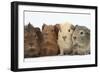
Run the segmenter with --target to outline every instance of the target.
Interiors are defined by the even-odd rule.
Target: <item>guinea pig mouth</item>
[[[64,41],[65,41],[67,37],[65,36],[62,37]]]
[[[73,39],[76,40],[76,37],[74,35]]]
[[[36,51],[35,50],[34,48],[31,48],[27,51],[32,52]]]

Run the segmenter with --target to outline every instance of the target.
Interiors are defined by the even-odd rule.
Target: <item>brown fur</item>
[[[56,26],[50,25],[48,25],[44,24],[42,28],[43,40],[41,52],[42,57],[43,56],[47,56],[58,55],[59,53],[59,49],[57,44],[57,40],[58,34],[57,36],[58,32],[56,28]]]
[[[39,40],[38,36],[37,35],[36,30],[29,22],[28,26],[25,26],[24,33],[24,57],[27,58],[34,57],[38,57],[40,53]]]
[[[40,47],[43,40],[43,36],[41,31],[40,28],[36,27],[38,28],[35,28],[37,35],[39,39],[40,40],[38,40]]]

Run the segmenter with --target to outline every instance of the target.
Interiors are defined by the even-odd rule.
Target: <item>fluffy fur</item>
[[[36,29],[29,23],[26,27],[25,25],[24,34],[24,57],[27,58],[34,57],[38,57],[40,53],[39,40],[39,38],[36,31],[37,27]]]
[[[42,45],[41,54],[43,56],[51,56],[59,54],[59,48],[57,44],[57,36],[58,38],[57,32],[59,31],[56,31],[56,26],[50,25],[46,25],[45,23],[42,27],[43,43],[42,41]]]

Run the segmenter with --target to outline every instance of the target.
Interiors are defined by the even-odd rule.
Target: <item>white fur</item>
[[[72,37],[73,30],[71,30],[71,28],[72,24],[68,22],[64,22],[66,23],[61,23],[60,26],[61,32],[59,29],[58,36],[58,43],[60,50],[60,55],[62,55],[66,52],[69,52],[71,49],[72,45],[72,41],[71,37]],[[62,37],[65,36],[67,37],[65,41],[64,40]],[[67,31],[70,29],[70,32]]]

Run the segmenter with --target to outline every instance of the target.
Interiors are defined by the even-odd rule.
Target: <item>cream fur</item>
[[[72,24],[68,22],[64,22],[66,23],[61,23],[60,26],[61,31],[58,32],[58,43],[60,50],[60,55],[64,55],[64,53],[67,53],[71,51],[72,43],[72,37],[71,39],[73,31],[71,28]],[[66,36],[67,38],[65,40],[61,37]],[[70,32],[68,31],[70,28]]]

